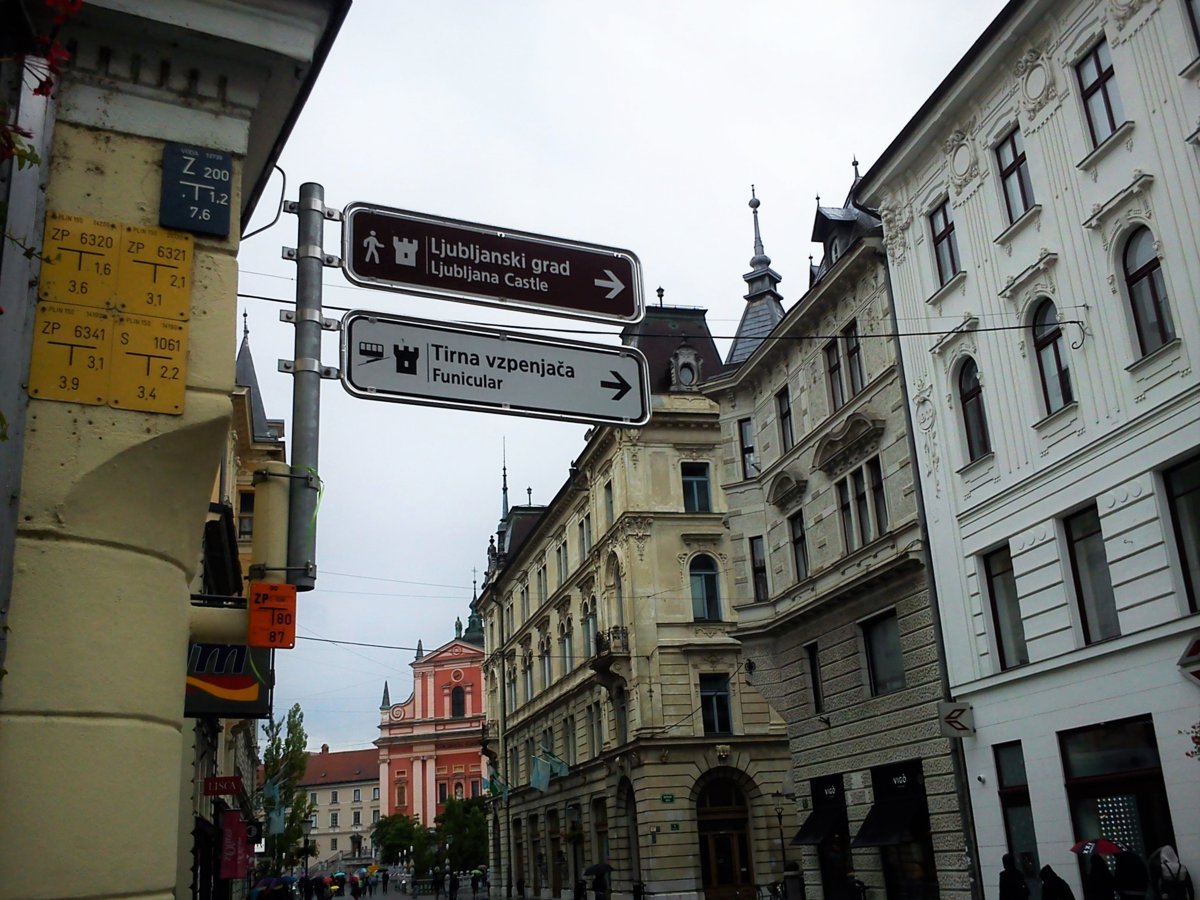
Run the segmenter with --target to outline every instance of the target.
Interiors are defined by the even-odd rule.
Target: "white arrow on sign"
[[[625,286],[616,275],[611,270],[606,268],[604,272],[607,277],[606,279],[594,279],[594,284],[599,287],[610,289],[604,298],[610,300],[619,295]]]
[[[456,325],[355,310],[343,318],[341,353],[342,384],[350,394],[364,398],[600,424],[643,425],[650,418],[648,367],[643,355],[633,348],[557,340],[534,335],[517,335],[479,325]]]

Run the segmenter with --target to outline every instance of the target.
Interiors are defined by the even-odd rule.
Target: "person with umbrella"
[[[480,869],[477,868],[472,870],[471,877],[472,900],[477,900],[478,890],[482,874]]]
[[[595,896],[595,900],[605,900],[607,892],[607,874],[611,872],[613,867],[606,861],[602,861],[591,865],[584,870],[584,876],[592,876],[593,880],[592,888]]]

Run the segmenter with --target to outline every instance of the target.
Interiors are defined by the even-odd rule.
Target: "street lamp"
[[[777,818],[782,865],[785,871],[787,867],[787,861],[782,822],[784,807],[780,805],[777,805],[773,808]]]

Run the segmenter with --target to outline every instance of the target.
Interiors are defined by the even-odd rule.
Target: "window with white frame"
[[[1064,337],[1058,318],[1055,304],[1045,297],[1038,305],[1034,313],[1032,331],[1034,350],[1036,355],[1044,405],[1047,413],[1055,412],[1074,401]]]
[[[329,825],[331,828],[335,828],[339,827],[339,812],[335,811],[329,813]]]
[[[1100,39],[1076,65],[1081,94],[1093,147],[1099,146],[1125,121],[1116,82],[1109,47],[1105,39]]]
[[[571,765],[577,763],[577,749],[576,720],[573,714],[565,717],[563,724],[564,761]]]
[[[749,537],[749,551],[754,600],[758,602],[763,602],[768,600],[770,596],[768,577],[766,552],[764,538],[760,536]]]
[[[706,735],[732,734],[732,718],[730,680],[728,674],[700,674],[699,679],[699,690],[701,705],[703,729]]]
[[[872,696],[879,696],[905,688],[905,677],[897,614],[892,610],[862,623],[861,627],[865,646],[869,685]]]
[[[585,522],[581,518],[577,525],[578,533],[578,542],[579,554],[581,561],[586,559],[588,550],[585,533]]]
[[[721,614],[718,581],[718,571],[715,560],[706,554],[695,556],[689,566],[694,621],[721,621]]]
[[[878,538],[888,530],[889,522],[881,463],[878,457],[874,457],[835,483],[845,550],[851,552]]]
[[[377,808],[372,811],[372,824],[376,824],[380,821],[381,813]]]
[[[254,525],[254,509],[255,493],[253,489],[238,492],[239,507],[238,512],[238,541],[251,541],[253,537]]]
[[[532,653],[526,653],[522,669],[525,702],[531,701],[535,697],[534,678],[534,666]]]
[[[939,285],[946,285],[961,269],[954,224],[948,198],[937,207],[929,217]]]
[[[380,787],[372,787],[372,800],[380,800]]]
[[[522,622],[527,621],[530,616],[530,592],[528,584],[523,584],[520,589],[520,599]]]
[[[548,594],[548,578],[546,565],[544,560],[539,566],[536,572],[536,578],[537,598],[539,606],[546,601]]]
[[[746,418],[738,421],[738,432],[743,480],[756,477],[759,472],[755,451],[752,419]]]
[[[991,452],[990,441],[987,425],[981,384],[977,365],[973,359],[967,358],[960,367],[958,375],[958,393],[969,461],[974,461],[983,457]]]
[[[865,377],[857,321],[850,322],[842,331],[839,347],[845,358],[845,370],[848,378],[849,396],[853,397],[862,391],[865,384]]]
[[[352,826],[359,826],[362,824],[361,819],[361,811],[355,809],[352,813]]]
[[[1035,202],[1022,135],[1019,128],[1013,128],[997,146],[995,150],[999,167],[1001,183],[1009,222],[1013,223],[1032,207]]]
[[[317,792],[310,792],[309,799],[310,805],[316,805],[318,801],[317,800]]]
[[[824,352],[826,371],[829,386],[832,409],[836,410],[844,406],[846,399],[845,389],[841,369],[841,357],[836,341],[830,341],[824,348]]]
[[[681,464],[681,470],[684,505],[684,511],[691,513],[707,513],[712,511],[709,480],[709,467],[707,463],[699,462],[686,462]]]
[[[594,758],[600,754],[603,748],[603,725],[601,704],[597,703],[592,703],[587,706],[587,732],[590,754]]]
[[[338,838],[333,836],[330,840],[330,850],[334,851],[338,850]]]
[[[1097,506],[1093,505],[1063,520],[1075,590],[1085,643],[1089,644],[1119,636],[1121,632],[1112,581]]]
[[[1154,237],[1148,228],[1141,227],[1132,233],[1126,243],[1123,258],[1125,282],[1130,302],[1141,355],[1146,356],[1174,339],[1175,335],[1161,263],[1154,246]]]
[[[339,803],[339,792],[336,790],[331,790],[330,795],[330,804]]]
[[[517,674],[515,666],[510,666],[507,672],[506,680],[508,708],[513,711],[517,706]]]
[[[1188,609],[1192,614],[1200,610],[1200,534],[1200,455],[1196,455],[1166,470],[1163,476],[1177,549],[1182,571]]]
[[[352,798],[352,802],[361,802],[361,789],[353,789]]]
[[[983,562],[992,622],[999,658],[999,669],[1004,670],[1028,663],[1029,659],[1010,551],[1007,545],[983,556]]]

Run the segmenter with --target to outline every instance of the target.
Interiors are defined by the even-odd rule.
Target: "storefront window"
[[[936,900],[939,896],[922,765],[920,759],[871,769],[874,802],[851,844],[853,848],[878,847],[880,852],[887,900]]]
[[[1149,715],[1100,724],[1059,734],[1068,797],[1076,839],[1109,838],[1145,858],[1156,848],[1175,841],[1152,721]]]
[[[1021,743],[1016,741],[997,745],[993,747],[999,784],[998,793],[1004,819],[1008,850],[1012,855],[1019,871],[1023,874],[1029,887],[1030,900],[1039,900],[1041,884],[1038,875],[1040,870],[1035,829]]]

